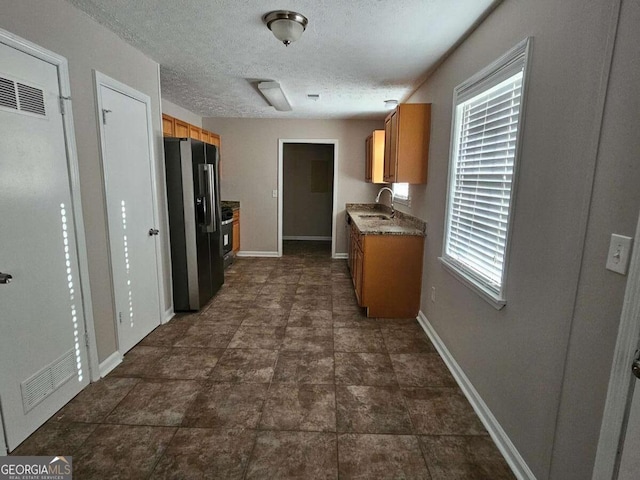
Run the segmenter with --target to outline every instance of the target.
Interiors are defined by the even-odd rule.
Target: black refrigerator
[[[173,298],[175,311],[192,311],[201,309],[215,294],[224,283],[223,255],[219,185],[219,156],[217,147],[194,139],[164,138],[167,192],[172,264]]]

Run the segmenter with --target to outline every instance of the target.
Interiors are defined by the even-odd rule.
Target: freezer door
[[[212,214],[213,227],[209,234],[209,239],[211,256],[210,260],[211,276],[211,282],[213,294],[217,292],[224,283],[224,268],[223,249],[221,219],[220,194],[219,163],[219,152],[216,146],[205,144],[205,148],[208,174],[209,189],[212,206],[213,216]]]

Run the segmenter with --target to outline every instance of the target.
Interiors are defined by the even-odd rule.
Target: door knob
[[[149,232],[149,236],[154,236],[159,234],[159,230],[158,229],[150,228],[148,234]]]
[[[0,272],[0,284],[7,284],[11,283],[12,277],[12,275],[5,273]]]

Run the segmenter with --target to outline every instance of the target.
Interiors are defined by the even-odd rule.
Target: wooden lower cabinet
[[[352,278],[359,306],[367,308],[367,317],[404,318],[415,318],[420,309],[424,237],[404,235],[362,235],[353,224],[351,230],[350,261]]]
[[[232,237],[232,249],[235,255],[240,249],[240,213],[239,209],[233,211]]]

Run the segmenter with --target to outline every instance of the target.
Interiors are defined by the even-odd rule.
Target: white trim
[[[348,259],[348,253],[335,253],[332,258],[337,259]]]
[[[462,391],[483,424],[515,475],[520,480],[536,480],[535,476],[491,411],[439,336],[422,311],[420,311],[417,318],[419,323],[432,342]]]
[[[242,251],[242,250],[238,252],[236,256],[241,257],[277,257],[275,258],[282,256],[279,252],[259,251]]]
[[[158,228],[159,224],[157,170],[154,143],[154,136],[151,106],[151,99],[149,95],[143,93],[96,70],[93,70],[94,74],[96,105],[96,118],[100,142],[100,160],[103,183],[103,195],[108,238],[110,238],[107,206],[108,200],[107,181],[105,167],[105,158],[106,148],[104,126],[102,120],[102,99],[100,93],[101,85],[145,104],[147,123],[147,132],[150,166],[150,174],[152,198],[151,200],[154,226]],[[164,280],[161,248],[163,243],[157,239],[155,256],[156,260],[158,304],[157,318],[160,326],[163,320],[164,294]],[[116,317],[117,308],[116,304],[114,279],[111,254],[111,245],[109,241],[108,253],[112,291],[111,290],[117,346],[120,350],[119,333],[119,323]]]
[[[101,362],[99,367],[100,369],[100,377],[103,378],[106,376],[122,362],[123,358],[119,351],[114,351],[108,358]]]
[[[329,236],[283,236],[282,239],[283,241],[287,240],[302,241],[331,241],[333,237]]]
[[[162,320],[162,324],[166,324],[167,323],[175,317],[175,313],[172,305],[169,309],[165,310]]]
[[[160,157],[163,161],[159,163],[160,185],[162,195],[158,196],[159,205],[162,198],[161,212],[160,216],[166,229],[159,228],[160,232],[159,237],[161,248],[159,253],[161,260],[161,276],[169,293],[168,302],[165,302],[165,292],[162,290],[161,305],[165,312],[164,318],[168,321],[174,315],[173,292],[173,284],[172,265],[170,255],[171,250],[169,226],[169,211],[167,201],[166,168],[165,162],[164,137],[160,139]],[[163,112],[162,105],[161,82],[160,66],[158,63],[157,68],[157,75],[159,110],[157,120],[162,130],[162,116]],[[164,266],[166,262],[167,276],[164,275]],[[171,312],[171,317],[168,317],[168,312]]]
[[[6,445],[5,433],[2,414],[1,405],[0,406],[0,457],[7,456],[8,454],[7,448]]]
[[[339,149],[338,147],[339,143],[338,139],[278,139],[278,211],[277,215],[278,227],[277,238],[278,252],[278,256],[282,256],[283,252],[282,246],[283,238],[283,154],[284,144],[289,143],[318,144],[334,144],[333,167],[333,189],[332,222],[332,257],[336,255],[337,239],[337,220],[338,214],[337,203],[338,181]]]
[[[493,293],[487,290],[485,290],[482,284],[469,275],[468,270],[460,268],[448,258],[444,257],[438,257],[439,262],[446,268],[446,270],[462,283],[477,294],[497,310],[500,310],[506,306],[506,301],[503,299],[497,299]]]
[[[606,402],[602,422],[592,480],[616,479],[623,445],[630,404],[634,394],[634,389],[638,380],[631,374],[631,366],[634,360],[636,349],[640,347],[639,343],[640,333],[640,269],[640,247],[637,243],[640,238],[640,218],[639,216],[635,234],[636,244],[631,257],[629,272],[612,366]]]
[[[87,351],[91,381],[99,380],[99,364],[89,276],[88,261],[81,195],[79,170],[72,105],[72,101],[66,100],[66,113],[62,116],[69,171],[71,196],[76,242],[81,293],[84,316],[84,328],[89,340]],[[67,59],[19,37],[5,30],[0,29],[0,42],[11,47],[56,66],[58,73],[60,93],[62,97],[71,98],[70,79]]]

